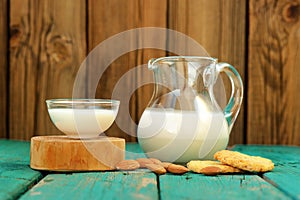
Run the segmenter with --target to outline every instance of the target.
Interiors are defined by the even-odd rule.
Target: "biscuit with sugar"
[[[226,150],[222,150],[220,151],[219,151],[214,154],[214,158],[218,160],[222,163],[238,168],[242,170],[253,172],[264,172],[273,170],[274,166],[274,163],[269,159],[258,156],[253,156],[245,154],[235,151]]]

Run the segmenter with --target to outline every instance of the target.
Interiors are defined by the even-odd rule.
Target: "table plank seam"
[[[273,186],[281,192],[293,200],[300,200],[292,195],[294,194],[291,194],[286,191],[272,180],[267,177],[263,174],[262,173],[261,177],[263,180],[267,182]]]
[[[156,176],[157,186],[158,196],[158,200],[159,200],[163,199],[161,197],[161,190],[160,183],[161,185],[160,180],[160,175],[155,174]],[[153,173],[152,171],[151,173]]]

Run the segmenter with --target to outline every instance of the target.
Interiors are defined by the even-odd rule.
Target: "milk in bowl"
[[[119,101],[100,99],[55,99],[51,100],[47,100],[48,112],[53,123],[60,131],[73,138],[89,138],[96,137],[100,134],[107,130],[113,123],[118,113]]]
[[[114,121],[116,114],[114,110],[98,109],[89,110],[87,109],[67,109],[61,108],[63,109],[49,109],[49,114],[51,115],[51,119],[55,126],[64,133],[68,135],[76,136],[78,133],[84,137],[91,137],[96,135],[102,133],[110,127]]]

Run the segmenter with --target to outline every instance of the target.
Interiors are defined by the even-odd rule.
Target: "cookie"
[[[209,174],[210,172],[213,173],[217,174],[228,173],[237,173],[242,172],[242,170],[229,166],[218,161],[214,161],[204,160],[205,161],[199,160],[193,160],[187,163],[187,168],[192,171],[198,173]]]
[[[253,172],[264,172],[273,170],[274,166],[274,163],[270,160],[266,158],[263,158],[259,156],[252,156],[238,152],[234,151],[224,150],[220,150],[222,151],[219,151],[214,154],[214,158],[225,164],[238,168],[242,170]]]

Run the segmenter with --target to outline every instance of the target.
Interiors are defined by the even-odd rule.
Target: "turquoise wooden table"
[[[234,150],[253,155],[257,155],[272,159],[275,164],[275,169],[271,172],[260,174],[249,174],[206,176],[189,172],[183,175],[178,175],[168,174],[158,176],[151,172],[146,170],[138,170],[130,172],[123,172],[119,171],[105,172],[65,173],[51,173],[32,170],[29,166],[29,155],[30,143],[28,142],[5,140],[0,140],[0,200],[9,199],[120,199],[230,199],[300,199],[300,147],[290,146],[269,146],[247,145],[237,145],[233,147]],[[137,144],[126,144],[127,151],[141,153],[141,150]],[[127,159],[134,158],[134,154],[128,154]]]

